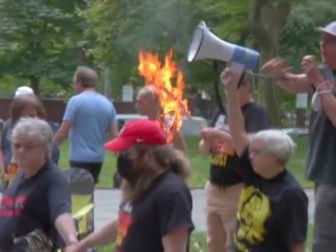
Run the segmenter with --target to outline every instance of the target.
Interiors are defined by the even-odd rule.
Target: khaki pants
[[[219,187],[209,182],[208,181],[205,187],[206,193],[206,201],[207,205],[206,209],[207,219],[208,236],[207,240],[208,244],[208,252],[228,252],[232,250],[233,242],[233,238],[236,226],[236,215],[238,204],[240,194],[244,184],[239,184],[235,185],[225,188]]]

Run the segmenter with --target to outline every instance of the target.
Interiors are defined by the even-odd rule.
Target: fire
[[[183,99],[184,83],[184,76],[181,70],[179,70],[176,64],[173,60],[173,50],[169,50],[165,57],[164,64],[162,65],[158,55],[145,51],[140,51],[139,56],[139,67],[138,65],[139,74],[144,77],[146,85],[153,85],[157,89],[162,113],[160,120],[161,125],[167,134],[167,141],[171,143],[175,132],[181,129],[183,122],[183,116],[185,115],[190,116],[190,112],[188,108],[187,100]],[[168,122],[169,118],[173,119],[169,122]]]

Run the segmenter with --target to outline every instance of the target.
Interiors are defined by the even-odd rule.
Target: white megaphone
[[[215,36],[206,25],[204,21],[201,21],[196,28],[193,34],[192,42],[189,48],[188,55],[188,61],[191,62],[196,60],[200,60],[207,59],[241,64],[245,68],[253,72],[257,71],[258,64],[260,55],[257,51],[253,50],[237,45],[224,41]]]

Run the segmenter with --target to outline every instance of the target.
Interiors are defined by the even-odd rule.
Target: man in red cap
[[[179,251],[187,251],[190,234],[193,228],[192,218],[191,220],[192,200],[191,195],[185,183],[189,173],[190,165],[182,152],[175,149],[170,145],[166,144],[166,136],[158,123],[145,119],[130,122],[122,129],[118,137],[105,144],[105,148],[118,154],[117,168],[124,180],[122,187],[123,193],[123,201],[120,206],[119,218],[108,223],[100,230],[91,234],[77,244],[68,247],[65,252],[82,251],[90,247],[104,246],[114,241],[117,252],[133,252],[144,251],[148,252]]]
[[[320,45],[320,49],[322,64],[317,68],[313,56],[305,56],[301,64],[304,71],[302,74],[294,74],[288,71],[288,67],[284,60],[280,58],[276,58],[271,60],[264,65],[263,69],[271,74],[277,79],[278,85],[286,91],[293,93],[313,92],[312,107],[309,129],[309,139],[310,137],[306,166],[306,177],[315,182],[315,194],[316,204],[314,220],[314,231],[313,252],[332,252],[336,251],[336,187],[336,125],[336,99],[335,95],[336,69],[336,20],[323,27],[317,27],[316,30],[322,34]]]

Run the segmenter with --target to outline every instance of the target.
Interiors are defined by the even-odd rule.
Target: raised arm
[[[174,133],[174,137],[173,138],[172,143],[174,147],[175,148],[180,150],[185,153],[186,153],[187,150],[184,138],[181,132],[182,131],[178,131]]]
[[[243,152],[248,145],[249,141],[248,136],[245,130],[244,121],[239,102],[238,93],[238,88],[237,86],[240,75],[239,73],[231,71],[228,67],[221,74],[221,80],[229,80],[225,86],[228,105],[227,116],[228,114],[228,123],[231,135],[232,140],[232,144],[236,151],[239,156],[241,156]]]
[[[272,76],[275,80],[277,85],[285,91],[291,93],[303,93],[312,91],[313,87],[311,81],[307,78],[306,74],[294,74],[289,71],[290,69],[284,59],[278,57],[272,59],[263,65],[262,70],[266,72]],[[300,63],[304,65],[304,62]]]
[[[317,67],[314,58],[311,56],[304,57],[303,66],[304,70],[306,73],[307,77],[313,84],[316,90],[316,94],[320,100],[322,107],[323,112],[327,115],[328,119],[330,120],[334,127],[336,127],[336,98],[332,91],[332,89],[335,83],[330,82],[325,80],[321,73]]]
[[[232,144],[232,140],[229,132],[209,127],[205,128],[203,128],[200,133],[201,139],[200,143],[199,144],[200,151],[205,154],[206,154],[210,153],[212,148],[219,142],[224,142],[229,145],[231,146]]]

